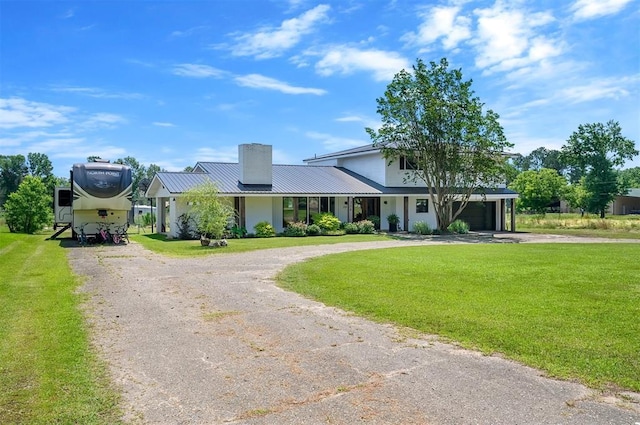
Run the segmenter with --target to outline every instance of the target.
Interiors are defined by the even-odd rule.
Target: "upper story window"
[[[412,160],[404,155],[401,155],[399,159],[400,167],[401,170],[417,170],[419,169],[416,163]]]

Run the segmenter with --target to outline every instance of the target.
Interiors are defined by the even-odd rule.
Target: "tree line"
[[[638,155],[634,142],[623,136],[619,123],[612,120],[606,123],[596,123],[580,125],[560,150],[547,149],[543,147],[536,149],[526,156],[516,155],[509,160],[507,169],[509,182],[508,187],[518,192],[517,209],[522,212],[544,214],[553,205],[563,200],[572,208],[604,217],[608,206],[616,196],[627,194],[630,188],[640,188],[640,167],[618,170],[624,163]]]
[[[11,232],[33,233],[42,229],[53,222],[53,196],[55,187],[67,187],[71,184],[67,177],[58,177],[53,174],[53,166],[47,155],[42,153],[29,153],[26,157],[20,154],[16,155],[0,155],[0,211],[4,212],[5,221]],[[131,156],[114,160],[115,163],[127,165],[132,168],[133,186],[132,199],[134,204],[138,204],[144,201],[144,193],[155,174],[164,170],[156,164],[151,164],[147,167]],[[89,156],[86,162],[93,162],[101,158],[96,156]]]

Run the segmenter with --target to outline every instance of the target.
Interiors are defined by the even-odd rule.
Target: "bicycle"
[[[121,226],[116,226],[113,234],[112,235],[112,239],[114,244],[118,245],[119,244],[125,239],[127,244],[130,242],[128,237],[127,230],[128,225],[123,225]]]
[[[98,228],[99,230],[98,235],[100,236],[102,244],[103,243],[109,243],[113,242],[113,239],[111,234],[109,231],[108,225],[105,223],[98,223]]]
[[[80,226],[80,233],[78,236],[78,240],[81,246],[86,246],[87,244],[87,235],[85,234],[84,227],[87,224],[85,223]]]

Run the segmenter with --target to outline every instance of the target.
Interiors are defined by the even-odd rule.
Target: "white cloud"
[[[597,18],[608,15],[616,14],[626,7],[626,5],[632,2],[634,0],[578,0],[571,6],[571,10],[574,14],[574,18],[578,20],[585,20]]]
[[[471,37],[471,19],[465,16],[460,15],[461,8],[458,6],[435,6],[421,11],[417,14],[423,19],[423,23],[418,27],[417,33],[411,32],[404,35],[401,39],[407,42],[411,45],[422,46],[428,46],[441,38],[444,49],[453,49],[457,47],[459,43]]]
[[[80,126],[87,129],[104,128],[112,128],[119,124],[123,124],[127,122],[125,118],[121,116],[116,114],[106,113],[97,113],[89,116]]]
[[[225,71],[207,65],[195,64],[178,64],[173,67],[172,73],[176,75],[186,77],[203,78],[207,78],[211,77],[216,78],[222,78],[226,74]]]
[[[241,86],[253,88],[265,89],[279,91],[286,94],[305,94],[322,95],[326,94],[326,91],[322,89],[299,87],[290,85],[287,83],[268,77],[257,74],[251,74],[243,76],[239,76],[234,79]]]
[[[238,146],[227,146],[219,148],[211,148],[205,147],[197,149],[193,160],[194,166],[196,162],[238,162]]]
[[[569,102],[575,104],[575,103],[590,102],[595,100],[608,99],[619,99],[630,95],[629,87],[637,87],[640,80],[640,76],[636,75],[635,77],[609,78],[594,79],[586,84],[576,85],[562,89],[558,95],[558,99],[564,99]]]
[[[396,52],[386,51],[373,49],[365,50],[361,50],[353,47],[341,45],[328,48],[321,54],[322,58],[315,65],[316,70],[320,75],[327,76],[338,74],[348,75],[361,71],[373,73],[373,78],[377,81],[390,81],[396,73],[403,69],[410,69],[410,64],[406,59]]]
[[[55,86],[50,89],[55,92],[59,92],[83,95],[95,98],[116,99],[124,99],[126,100],[141,99],[145,97],[141,94],[137,93],[115,92],[109,92],[100,88],[88,87],[60,86]]]
[[[165,127],[174,127],[176,126],[172,123],[168,122],[154,122],[152,123],[154,126]]]
[[[229,47],[233,55],[238,56],[253,56],[258,59],[263,59],[281,56],[284,52],[299,43],[303,36],[313,32],[317,24],[327,21],[330,6],[321,4],[305,12],[297,17],[283,21],[279,27],[275,28],[269,27],[261,28],[257,32],[244,34],[234,34],[235,44]]]
[[[381,124],[379,120],[366,117],[363,117],[359,115],[347,115],[336,119],[335,121],[339,122],[350,123],[358,123],[365,127],[372,128],[376,129],[380,127]]]
[[[90,156],[97,156],[104,159],[113,160],[127,155],[128,153],[126,149],[110,145],[103,146],[94,144],[81,143],[77,145],[61,145],[62,150],[60,150],[57,147],[51,155],[54,158],[73,158],[71,159],[81,158],[85,159]]]
[[[176,38],[188,37],[200,32],[210,29],[209,28],[208,26],[195,26],[197,27],[192,27],[185,30],[179,30],[173,31],[170,35],[171,37]]]
[[[477,54],[475,61],[477,66],[484,69],[488,72],[514,70],[561,54],[563,50],[563,42],[537,33],[538,28],[547,26],[555,20],[549,12],[532,12],[522,9],[504,7],[501,2],[496,2],[493,7],[474,10],[477,17],[477,34],[473,42],[476,48]]]
[[[48,127],[69,122],[69,115],[75,112],[75,108],[30,101],[19,98],[14,98],[4,99],[0,98],[0,127],[5,129],[25,127],[35,128],[40,127]]]
[[[327,151],[338,151],[355,147],[363,146],[371,142],[370,141],[361,139],[356,139],[346,138],[335,136],[329,134],[317,132],[306,132],[305,135],[308,138],[320,141]]]

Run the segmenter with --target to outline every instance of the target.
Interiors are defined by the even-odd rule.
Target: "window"
[[[324,212],[330,212],[335,214],[335,197],[283,197],[283,226],[286,227],[289,223],[296,222],[303,222],[308,223],[312,222],[312,218],[313,214]]]
[[[58,191],[58,206],[62,207],[71,206],[72,206],[71,190],[65,190],[63,189]]]
[[[428,199],[417,199],[416,202],[416,213],[428,213]]]
[[[403,155],[399,157],[400,169],[403,170],[415,170],[419,169],[416,164],[414,160],[411,159],[404,155]]]

